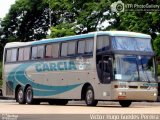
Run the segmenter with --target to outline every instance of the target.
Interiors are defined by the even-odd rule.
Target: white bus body
[[[144,56],[142,52],[144,48],[139,49],[139,51],[133,50],[129,51],[128,49],[132,49],[132,47],[128,48],[124,48],[120,45],[125,43],[126,45],[130,43],[122,42],[121,38],[119,43],[115,42],[121,37],[137,38],[148,39],[152,38],[148,35],[139,33],[120,31],[100,31],[102,32],[97,32],[80,35],[66,37],[29,42],[21,42],[7,43],[4,49],[3,72],[3,95],[7,97],[11,97],[16,99],[21,105],[26,103],[31,104],[39,103],[42,101],[47,101],[51,104],[66,104],[70,100],[85,100],[88,105],[96,105],[98,100],[108,100],[119,101],[123,107],[128,107],[131,103],[131,101],[155,101],[157,98],[157,88],[156,77],[151,78],[150,73],[153,72],[155,73],[155,64],[153,60],[153,64],[152,71],[146,71],[142,70],[141,63],[139,63],[140,59],[145,64],[147,64],[148,56],[154,56],[154,52],[149,49],[151,45],[147,43],[146,48],[146,52],[144,49]],[[97,65],[102,61],[102,68],[105,72],[105,65],[108,66],[108,63],[105,63],[105,61],[111,61],[112,70],[110,69],[112,75],[108,77],[110,81],[106,83],[105,73],[98,73],[98,69]],[[106,52],[101,49],[102,52],[97,53],[97,44],[101,47],[108,44]],[[129,71],[123,72],[125,70],[119,70],[125,66]],[[114,52],[113,48],[117,48],[118,50]],[[98,43],[101,39],[104,42]],[[129,67],[134,67],[130,71]],[[113,47],[114,44],[116,44],[116,47]],[[133,76],[128,76],[133,73]],[[129,53],[125,53],[126,50]],[[106,38],[103,36],[107,36]],[[113,45],[113,41],[115,40]],[[123,52],[126,54],[125,56]]]

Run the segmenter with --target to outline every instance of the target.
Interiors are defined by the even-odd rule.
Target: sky
[[[16,0],[0,0],[0,18],[4,18],[7,13],[8,13],[11,5],[15,3]]]

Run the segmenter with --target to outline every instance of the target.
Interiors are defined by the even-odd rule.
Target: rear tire
[[[132,101],[128,100],[121,100],[123,101],[119,101],[119,104],[123,107],[129,107],[131,105]]]
[[[26,90],[25,99],[27,104],[33,104],[37,105],[40,104],[40,101],[33,99],[33,91],[31,86],[29,86]]]
[[[24,92],[22,87],[19,87],[17,92],[16,99],[19,104],[25,104],[26,103],[25,100]]]
[[[88,107],[89,106],[96,106],[98,102],[98,101],[94,99],[94,91],[92,87],[90,86],[89,86],[86,91],[85,97],[85,101]]]

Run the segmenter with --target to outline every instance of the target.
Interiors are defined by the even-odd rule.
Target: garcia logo
[[[74,62],[75,61],[67,61],[63,62],[58,62],[44,63],[46,62],[42,63],[39,63],[35,64],[35,68],[37,72],[41,72],[54,71],[70,70],[77,70],[76,66]]]

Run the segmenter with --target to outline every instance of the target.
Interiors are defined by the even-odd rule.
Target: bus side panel
[[[15,77],[15,72],[14,71],[16,70],[17,64],[11,64],[7,63],[9,64],[5,64],[3,68],[4,69],[3,72],[3,95],[6,97],[10,97],[14,98],[15,94],[15,93],[14,90],[15,92],[15,87],[17,83]]]

